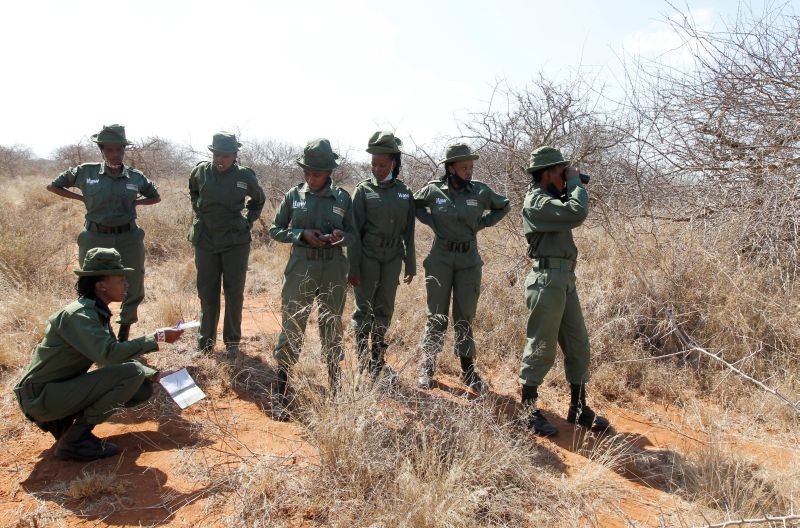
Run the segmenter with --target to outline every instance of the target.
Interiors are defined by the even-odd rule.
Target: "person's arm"
[[[404,259],[404,275],[403,282],[410,283],[412,278],[416,275],[416,263],[415,240],[415,226],[416,208],[414,202],[410,202],[409,206],[407,222],[405,230],[403,234],[403,238],[405,250]]]
[[[567,191],[565,200],[548,197],[544,197],[537,199],[527,207],[523,208],[523,215],[535,230],[539,232],[557,232],[571,230],[581,225],[588,215],[589,198],[588,194],[580,180],[578,175],[570,177],[567,181]]]
[[[135,206],[153,205],[159,203],[161,199],[157,186],[151,181],[142,175],[145,183],[140,188],[139,193],[144,197],[134,201]]]
[[[196,215],[198,212],[199,186],[197,179],[197,168],[194,168],[190,174],[189,179],[189,191],[190,199],[193,211]]]
[[[366,221],[366,206],[364,193],[362,187],[357,187],[354,192],[351,205],[352,217],[350,223],[354,232],[354,237],[359,244],[352,244],[348,245],[348,250],[349,272],[348,276],[351,281],[354,279],[360,279],[361,249],[361,231]],[[347,227],[347,222],[344,226]]]
[[[123,342],[118,342],[106,329],[101,322],[97,313],[90,309],[85,309],[64,316],[60,323],[58,330],[61,337],[71,346],[100,366],[106,366],[119,364],[145,353],[158,350],[159,348],[156,335],[152,334]]]
[[[291,191],[285,195],[285,197],[277,210],[269,230],[270,237],[279,242],[297,244],[302,238],[304,229],[298,228],[294,229],[290,227],[291,215]]]
[[[84,202],[84,198],[82,194],[76,193],[68,190],[67,188],[75,186],[79,167],[74,167],[63,172],[46,187],[47,190],[53,193],[66,198],[73,199]]]
[[[248,184],[248,192],[247,196],[249,197],[245,206],[247,210],[246,218],[249,226],[251,227],[260,217],[266,202],[266,196],[254,172],[253,175],[253,181]]]
[[[500,195],[486,185],[486,189],[489,194],[489,202],[488,206],[489,212],[480,218],[478,228],[479,230],[496,224],[510,212],[510,202],[507,197]]]
[[[433,227],[433,220],[427,204],[428,192],[428,184],[414,194],[415,215],[418,220],[429,227]]]

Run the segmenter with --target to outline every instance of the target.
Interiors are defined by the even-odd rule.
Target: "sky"
[[[113,2],[89,0],[28,0],[0,4],[2,64],[5,74],[0,82],[0,145],[27,145],[39,156],[48,156],[56,147],[85,139],[106,124],[123,123],[130,138],[157,136],[202,149],[217,130],[234,130],[245,140],[273,139],[301,145],[311,138],[327,137],[341,153],[360,159],[369,137],[376,129],[391,129],[404,140],[423,145],[445,141],[458,135],[457,121],[484,109],[498,80],[518,87],[541,73],[558,81],[582,72],[612,85],[619,74],[621,57],[631,53],[656,58],[680,44],[664,21],[676,12],[666,1],[577,0],[553,2],[515,0],[293,1],[118,0]],[[737,13],[736,1],[692,0],[676,5],[709,29]],[[747,5],[759,12],[764,3],[753,1]],[[800,0],[787,2],[797,13]]]

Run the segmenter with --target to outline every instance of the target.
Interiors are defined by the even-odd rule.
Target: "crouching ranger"
[[[532,152],[527,172],[533,176],[524,201],[523,212],[523,226],[528,245],[528,257],[532,259],[532,268],[525,282],[525,298],[529,313],[527,325],[527,338],[522,357],[519,381],[522,385],[523,418],[534,433],[544,436],[556,435],[558,431],[536,407],[538,388],[555,361],[557,343],[561,345],[564,356],[565,373],[571,389],[571,399],[567,417],[569,422],[602,431],[609,427],[609,421],[596,414],[586,403],[585,385],[588,381],[590,356],[589,340],[575,286],[575,273],[577,250],[571,230],[581,225],[588,215],[589,198],[577,169],[573,168],[558,149],[543,145]]]
[[[342,246],[348,246],[348,251],[355,250],[358,243],[352,219],[352,204],[350,195],[331,181],[331,174],[339,165],[339,155],[333,152],[328,139],[317,139],[309,142],[296,162],[303,169],[305,182],[290,189],[278,209],[269,231],[276,241],[292,244],[291,254],[285,270],[282,292],[282,330],[273,355],[278,364],[278,382],[276,399],[273,406],[273,415],[278,419],[286,419],[286,394],[290,367],[296,362],[302,349],[307,322],[315,299],[319,309],[318,321],[323,357],[327,364],[331,393],[337,392],[340,376],[340,363],[344,356],[341,316],[344,308],[347,284],[348,261],[342,250]]]
[[[41,429],[52,434],[57,441],[55,454],[58,458],[86,461],[112,456],[119,451],[118,446],[93,436],[92,429],[110,417],[117,408],[134,406],[148,400],[153,391],[153,381],[158,372],[133,359],[145,353],[158,350],[160,342],[173,343],[184,331],[166,328],[149,335],[118,343],[110,325],[111,314],[108,303],[123,301],[128,289],[127,275],[136,271],[123,267],[119,252],[110,248],[94,248],[87,252],[83,268],[75,271],[79,278],[75,286],[80,298],[49,317],[44,337],[33,351],[30,363],[14,390],[23,413]],[[88,373],[94,363],[99,367]]]

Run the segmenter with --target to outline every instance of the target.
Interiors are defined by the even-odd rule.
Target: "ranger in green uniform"
[[[344,356],[341,317],[344,307],[347,285],[348,263],[341,246],[357,251],[358,238],[353,225],[351,197],[346,191],[337,187],[331,180],[331,174],[339,165],[339,155],[334,153],[328,139],[317,139],[309,142],[296,162],[303,168],[305,182],[290,189],[278,209],[270,229],[270,234],[276,241],[292,244],[291,254],[285,270],[282,292],[282,331],[273,354],[278,363],[279,384],[272,414],[279,419],[286,419],[286,395],[289,368],[296,362],[302,349],[307,322],[315,298],[319,308],[319,328],[322,345],[322,354],[327,364],[331,393],[337,392],[340,376],[340,363]]]
[[[124,265],[135,270],[128,278],[130,286],[128,295],[123,302],[117,323],[119,324],[118,337],[121,342],[128,339],[131,325],[138,321],[137,309],[144,298],[145,251],[144,246],[144,232],[135,222],[137,216],[136,207],[161,202],[157,187],[139,171],[123,165],[125,147],[131,144],[126,138],[124,126],[114,124],[106,126],[90,138],[98,145],[104,159],[103,163],[86,163],[69,169],[61,174],[47,186],[47,190],[64,197],[85,202],[86,211],[84,228],[77,238],[79,252],[78,261],[81,265],[88,251],[96,247],[113,247],[120,253]],[[69,187],[78,187],[82,194],[69,191]]]
[[[434,229],[435,239],[431,250],[424,262],[427,297],[427,320],[423,342],[423,357],[417,382],[419,388],[431,388],[436,356],[442,349],[448,322],[448,315],[451,296],[453,301],[454,338],[455,352],[461,361],[462,379],[469,388],[481,393],[489,389],[474,369],[475,347],[472,330],[472,322],[476,313],[480,290],[483,263],[477,248],[477,231],[496,224],[510,211],[509,200],[493,191],[487,184],[472,180],[473,162],[478,158],[465,143],[448,146],[445,158],[441,162],[445,167],[445,174],[439,179],[430,182],[414,195],[417,219]]]
[[[397,178],[401,168],[401,141],[390,132],[374,132],[368,143],[367,153],[372,154],[372,177],[357,184],[353,197],[353,212],[355,228],[360,238],[360,256],[349,254],[351,284],[355,285],[354,290],[355,310],[352,317],[352,326],[356,336],[360,370],[368,369],[374,380],[378,377],[385,364],[384,356],[387,345],[384,338],[392,317],[401,268],[405,268],[404,283],[409,284],[416,273],[416,261],[414,243],[415,209],[412,193],[406,185]],[[371,346],[369,358],[367,352],[371,335]],[[394,377],[387,365],[390,380]]]
[[[30,363],[14,390],[23,413],[41,429],[52,434],[58,442],[55,453],[58,458],[86,461],[111,456],[120,450],[113,443],[101,441],[91,433],[94,426],[106,420],[119,406],[132,406],[146,401],[153,392],[152,381],[158,372],[135,360],[139,355],[159,349],[158,342],[175,342],[184,331],[166,328],[149,335],[118,343],[110,326],[111,313],[107,304],[122,301],[128,288],[126,277],[136,270],[124,267],[119,252],[109,248],[94,248],[87,252],[82,269],[74,271],[79,277],[76,288],[80,298],[49,317],[44,337],[33,351]],[[99,368],[88,372],[93,363]]]
[[[519,379],[522,386],[523,416],[533,433],[545,436],[557,434],[558,430],[548,422],[536,406],[539,385],[555,361],[557,342],[561,345],[564,356],[565,374],[571,388],[571,401],[567,416],[569,422],[603,431],[609,427],[609,421],[596,414],[586,403],[585,385],[588,381],[590,356],[589,340],[575,286],[575,273],[577,250],[571,230],[581,225],[588,215],[589,198],[578,171],[572,167],[559,150],[548,146],[542,146],[532,152],[527,172],[532,175],[532,182],[526,195],[522,214],[524,231],[528,244],[528,256],[533,260],[533,266],[525,282],[525,297],[529,312],[526,343],[523,352]]]
[[[229,354],[235,356],[239,350],[244,292],[251,239],[250,228],[259,217],[267,199],[253,170],[237,163],[237,154],[241,145],[234,134],[220,132],[214,135],[209,149],[213,154],[212,162],[199,162],[189,177],[190,198],[195,216],[189,238],[195,248],[195,261],[197,272],[197,288],[201,306],[201,324],[198,334],[198,350],[211,351],[215,345],[220,312],[220,286],[224,290],[225,312],[223,328],[223,340]],[[241,214],[247,208],[246,218]]]

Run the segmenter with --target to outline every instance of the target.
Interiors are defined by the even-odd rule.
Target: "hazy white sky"
[[[665,1],[573,0],[568,2],[447,0],[258,2],[245,0],[209,1],[158,0],[114,1],[29,0],[0,3],[2,64],[5,74],[0,85],[0,144],[25,144],[41,155],[95,133],[103,124],[123,123],[131,137],[159,136],[198,147],[206,146],[215,130],[238,130],[245,139],[273,138],[300,144],[313,137],[328,137],[344,153],[360,157],[370,133],[379,128],[393,128],[399,137],[423,144],[457,134],[455,118],[483,108],[497,78],[519,85],[542,71],[553,78],[566,77],[581,65],[610,80],[623,51],[657,56],[678,44],[662,20],[675,12]],[[733,17],[739,5],[732,0],[691,0],[680,8],[691,11],[700,23],[711,26],[722,17]]]

